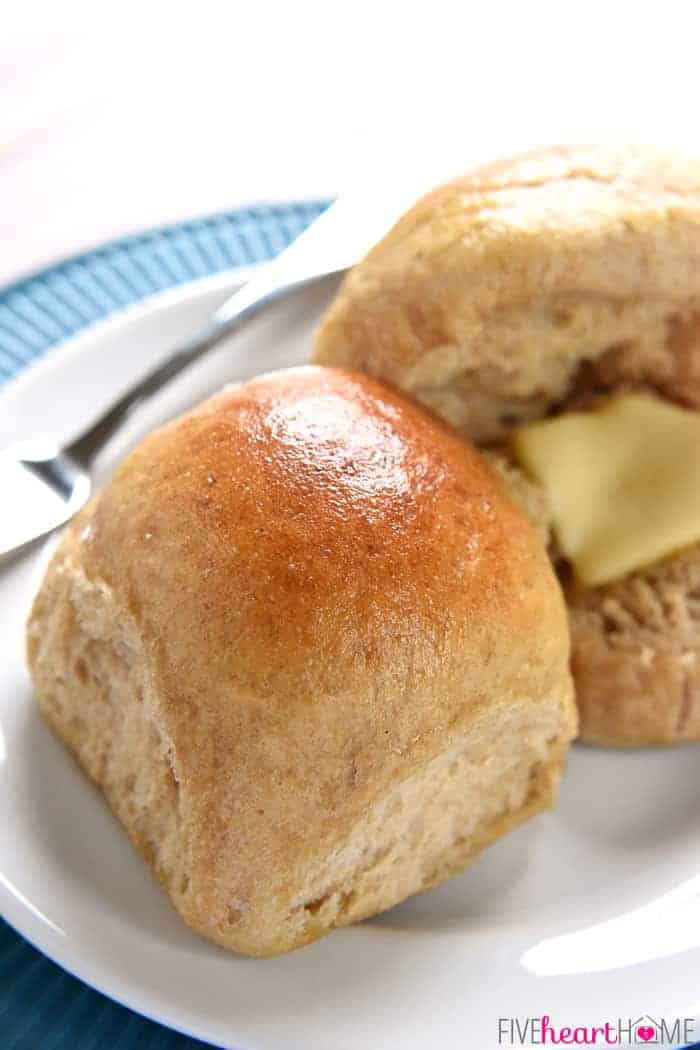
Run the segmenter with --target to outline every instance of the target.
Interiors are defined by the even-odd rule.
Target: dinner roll
[[[642,383],[700,409],[700,355],[695,352],[700,338],[700,164],[641,147],[554,147],[495,164],[434,190],[415,205],[348,276],[322,322],[316,337],[315,358],[320,363],[356,368],[387,379],[422,400],[474,441],[490,443],[507,436],[514,424],[538,418],[590,386],[606,388]]]
[[[519,481],[506,447],[517,425],[572,408],[584,408],[623,391],[646,390],[692,409],[700,410],[700,164],[646,147],[576,146],[548,148],[488,166],[437,189],[418,202],[349,275],[323,320],[316,337],[316,361],[360,369],[385,378],[417,397],[479,444],[497,447],[508,480],[546,536],[549,527],[545,496]],[[573,666],[583,740],[608,745],[667,744],[700,739],[700,545],[693,545],[619,581],[595,587],[580,587],[561,565],[571,622]]]
[[[554,802],[563,757],[575,729],[565,608],[543,545],[478,453],[420,407],[373,379],[332,369],[308,367],[270,374],[227,389],[146,439],[63,536],[34,603],[28,627],[28,658],[43,714],[98,786],[191,928],[227,947],[253,956],[283,952],[386,908],[455,874],[501,834]]]

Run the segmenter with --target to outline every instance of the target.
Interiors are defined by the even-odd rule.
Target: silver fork
[[[344,199],[333,204],[291,245],[256,274],[215,312],[207,326],[193,338],[173,351],[160,365],[125,392],[107,411],[65,448],[44,439],[23,441],[0,452],[0,485],[4,505],[0,517],[0,560],[70,520],[89,499],[93,487],[90,468],[94,458],[137,406],[141,406],[166,384],[223,339],[239,329],[271,303],[301,287],[344,270],[357,261],[389,226],[389,208],[369,209],[367,199]]]

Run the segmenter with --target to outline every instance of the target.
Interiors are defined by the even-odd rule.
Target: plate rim
[[[173,287],[154,292],[137,301],[111,311],[104,316],[86,324],[73,334],[56,342],[30,362],[16,374],[0,384],[0,410],[7,395],[14,397],[21,395],[25,388],[44,378],[44,374],[61,365],[62,359],[85,352],[82,345],[95,339],[112,328],[138,321],[149,314],[170,308],[187,300],[213,295],[219,292],[233,294],[255,273],[265,266],[265,261],[233,267],[217,273],[191,279]]]

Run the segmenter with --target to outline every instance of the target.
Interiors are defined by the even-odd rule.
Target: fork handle
[[[276,271],[268,266],[261,275],[253,278],[220,307],[209,324],[191,339],[170,353],[166,359],[125,392],[115,403],[63,451],[80,466],[88,467],[92,459],[109,440],[135,408],[143,403],[227,336],[238,330],[268,305],[305,285],[312,283],[337,271],[333,269],[297,278],[276,279]]]
[[[402,196],[389,179],[384,195],[376,192],[376,185],[371,194],[358,191],[354,196],[342,197],[334,203],[283,251],[219,308],[206,328],[174,352],[160,365],[129,390],[64,451],[81,465],[88,466],[92,458],[114,433],[133,409],[143,402],[219,342],[225,336],[240,328],[268,304],[290,292],[328,276],[344,272],[361,258],[414,198],[408,183]]]

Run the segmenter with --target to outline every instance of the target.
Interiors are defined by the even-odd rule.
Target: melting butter
[[[516,457],[527,472],[542,484],[548,495],[556,538],[564,556],[570,560],[577,576],[584,585],[598,585],[624,577],[700,539],[700,415],[643,393],[617,396],[592,412],[571,412],[519,428],[512,439]]]

